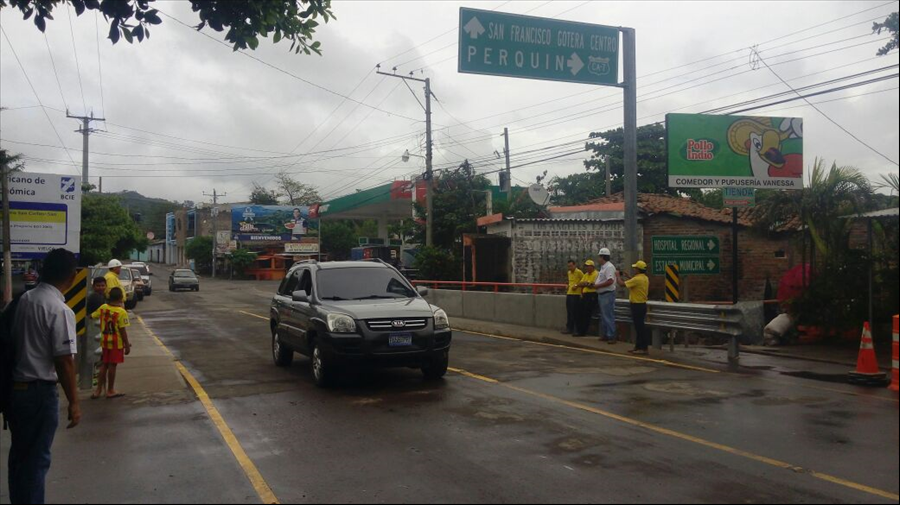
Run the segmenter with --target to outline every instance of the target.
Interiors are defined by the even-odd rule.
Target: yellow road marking
[[[900,495],[807,469],[774,459],[752,453],[690,435],[623,416],[587,405],[519,387],[490,378],[471,373],[461,369],[449,368],[452,372],[477,380],[509,389],[523,394],[591,413],[626,424],[730,454],[778,468],[806,474],[818,479],[869,494],[895,501],[900,500]]]
[[[249,316],[261,319],[268,321],[270,319],[266,317],[265,317],[252,313],[244,311],[238,311],[238,312]]]
[[[671,367],[716,374],[721,372],[717,370],[694,366],[681,364],[662,359],[647,358],[645,357],[628,355],[611,352],[575,347],[566,345],[532,341],[517,338],[501,336],[473,331],[461,330],[455,330],[462,333],[466,333],[504,340],[509,340],[541,346],[565,349],[619,358],[658,364]]]
[[[178,370],[191,387],[206,410],[211,420],[218,430],[261,500],[265,504],[276,504],[280,503],[267,483],[264,478],[244,450],[234,434],[202,386],[190,372],[180,361],[176,360],[175,364]],[[139,315],[138,320],[157,344],[170,356],[175,357],[172,353],[146,324]]]

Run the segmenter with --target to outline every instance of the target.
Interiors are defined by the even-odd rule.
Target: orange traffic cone
[[[893,334],[892,357],[892,382],[890,386],[890,389],[895,392],[900,392],[900,371],[898,371],[898,362],[900,362],[900,342],[898,342],[900,330],[900,316],[893,316]]]
[[[856,370],[849,373],[849,382],[861,385],[879,385],[883,387],[886,380],[886,374],[882,373],[879,368],[874,348],[874,344],[869,323],[865,322],[863,330],[857,366]]]

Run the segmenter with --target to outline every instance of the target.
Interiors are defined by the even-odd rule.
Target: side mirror
[[[420,296],[428,296],[429,292],[429,288],[422,286],[417,286],[417,291]]]
[[[309,302],[309,297],[305,291],[296,291],[292,293],[292,298],[294,302],[307,303]]]

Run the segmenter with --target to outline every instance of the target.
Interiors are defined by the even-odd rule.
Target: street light
[[[427,157],[419,155],[411,154],[408,149],[407,149],[401,157],[401,158],[404,163],[409,162],[411,157],[416,157],[424,159]]]

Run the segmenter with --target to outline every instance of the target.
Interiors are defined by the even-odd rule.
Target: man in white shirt
[[[611,251],[607,248],[602,248],[599,253],[599,260],[600,264],[599,273],[595,286],[598,294],[600,311],[600,338],[610,344],[615,344],[617,340],[615,318],[615,309],[617,282],[617,271],[614,265],[611,261]]]
[[[8,417],[12,443],[10,448],[8,474],[11,504],[28,503],[43,504],[45,499],[45,480],[51,464],[51,449],[59,421],[59,400],[57,384],[61,384],[69,402],[68,412],[69,428],[77,427],[81,418],[80,403],[77,395],[74,356],[76,352],[76,327],[75,314],[66,304],[64,294],[72,285],[76,276],[77,260],[71,252],[61,249],[50,252],[44,261],[40,284],[21,298],[15,311],[12,332],[15,344],[14,384]]]

